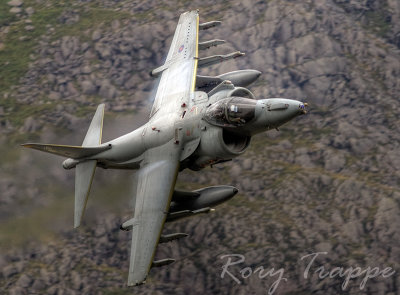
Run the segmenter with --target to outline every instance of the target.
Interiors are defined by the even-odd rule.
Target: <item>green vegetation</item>
[[[47,31],[49,26],[53,27],[56,31],[51,35],[53,40],[59,39],[63,36],[70,35],[78,36],[85,40],[89,38],[86,32],[88,29],[92,29],[102,24],[106,26],[110,25],[114,19],[122,20],[133,17],[129,14],[106,9],[92,8],[86,10],[79,13],[79,21],[74,24],[60,24],[57,20],[65,9],[69,7],[69,3],[64,3],[64,5],[60,4],[52,6],[48,8],[42,7],[36,7],[36,12],[32,15],[31,19],[34,30],[28,32],[25,28],[27,25],[23,19],[19,20],[15,20],[15,16],[4,16],[10,25],[9,32],[5,38],[4,47],[0,52],[0,93],[7,91],[12,85],[16,85],[23,74],[27,71],[31,55],[34,51],[40,36],[46,33],[49,34]],[[2,14],[4,15],[9,8],[2,4],[0,7],[0,20]]]
[[[53,203],[43,208],[35,210],[21,217],[9,219],[0,223],[0,249],[8,249],[17,246],[17,247],[28,246],[28,242],[34,242],[39,241],[44,242],[55,241],[57,234],[53,227],[55,226],[65,224],[66,216],[61,216],[66,212],[73,212],[72,204],[72,200],[62,196],[66,193],[59,188],[53,188],[54,193],[52,195],[56,196]]]
[[[39,37],[46,32],[46,24],[55,24],[57,18],[63,9],[58,7],[44,10],[36,13],[32,16],[32,25],[35,27],[34,30],[29,32],[25,30],[27,24],[22,20],[17,21],[10,24],[10,30],[5,39],[4,47],[0,52],[0,93],[7,91],[12,85],[16,85],[21,77],[28,69],[30,58],[29,56],[33,53]]]
[[[87,31],[102,25],[106,26],[110,26],[113,20],[117,20],[122,21],[134,17],[130,14],[125,12],[118,12],[113,10],[96,8],[92,7],[92,8],[82,11],[79,14],[80,19],[77,23],[68,25],[58,25],[54,34],[52,37],[54,39],[58,39],[64,36],[76,36],[80,37],[82,41],[87,41],[92,37],[87,34]],[[140,15],[135,15],[134,18],[140,17]]]
[[[12,22],[16,20],[16,18],[15,14],[10,13],[9,11],[11,7],[6,3],[9,1],[1,1],[0,4],[0,27],[2,27],[8,25]]]
[[[390,24],[386,19],[384,12],[385,11],[381,11],[377,10],[379,11],[368,11],[365,15],[367,22],[366,28],[374,33],[380,37],[385,37],[390,30]]]

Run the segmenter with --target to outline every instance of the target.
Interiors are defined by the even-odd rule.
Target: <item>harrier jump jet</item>
[[[153,260],[158,244],[188,236],[183,233],[162,235],[164,224],[177,219],[211,211],[213,207],[231,198],[237,193],[237,189],[231,186],[214,186],[190,192],[174,190],[178,172],[187,168],[198,171],[207,166],[227,161],[242,154],[248,147],[252,136],[272,128],[276,128],[294,118],[305,113],[306,103],[295,100],[281,98],[257,99],[246,87],[257,79],[261,73],[255,70],[244,70],[231,72],[216,76],[201,76],[197,74],[198,68],[202,68],[245,55],[239,51],[230,54],[199,57],[199,51],[226,42],[222,40],[199,42],[199,31],[218,26],[221,22],[215,21],[199,24],[198,10],[181,14],[165,63],[150,72],[151,76],[159,78],[159,83],[148,123],[125,135],[105,143],[101,142],[104,107],[104,103],[98,107],[84,140],[82,146],[70,146],[29,143],[22,146],[69,158],[62,163],[65,169],[76,168],[74,226],[78,227],[81,222],[96,167],[119,169],[137,169],[137,183],[135,208],[133,217],[121,225],[121,229],[132,231],[132,239],[128,285],[136,285],[144,283],[151,267],[171,264],[174,259]]]

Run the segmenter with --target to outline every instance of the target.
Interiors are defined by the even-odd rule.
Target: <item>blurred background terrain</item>
[[[266,294],[275,278],[241,278],[239,271],[244,267],[284,268],[287,281],[281,283],[274,294],[399,294],[400,280],[400,2],[396,0],[337,0],[203,1],[57,0],[13,0],[0,3],[0,294]],[[235,185],[239,190],[239,194],[210,214],[166,224],[164,233],[187,232],[190,237],[158,246],[156,258],[176,258],[176,262],[170,266],[151,270],[146,286],[126,288],[131,233],[119,231],[119,225],[132,215],[132,172],[97,169],[83,225],[79,230],[73,230],[74,173],[61,168],[62,159],[18,147],[24,141],[80,145],[97,105],[106,102],[104,141],[130,131],[146,121],[152,102],[148,100],[154,83],[147,73],[161,64],[168,51],[180,13],[199,8],[201,21],[222,20],[222,26],[200,33],[200,40],[225,39],[228,44],[199,53],[203,56],[240,50],[247,56],[198,72],[203,75],[215,75],[238,69],[257,69],[264,73],[250,88],[257,98],[280,97],[302,100],[309,103],[310,114],[295,119],[280,129],[256,136],[245,154],[233,161],[197,172],[185,171],[179,175],[177,188],[192,189],[221,184]],[[300,257],[319,251],[329,252],[316,260],[314,269],[322,264],[326,269],[357,267],[391,267],[397,272],[389,277],[372,279],[360,290],[361,275],[342,290],[343,277],[319,279],[315,273],[305,280],[303,275],[305,264]],[[240,285],[228,277],[220,278],[224,262],[220,255],[233,253],[245,255],[246,263],[230,269],[243,281]]]

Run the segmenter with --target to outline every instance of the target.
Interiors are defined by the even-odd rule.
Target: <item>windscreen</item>
[[[230,98],[224,99],[213,104],[207,109],[205,116],[206,121],[212,124],[220,126],[229,126],[234,127],[241,126],[252,120],[255,116],[255,107],[257,102],[256,100],[238,97],[232,97]]]

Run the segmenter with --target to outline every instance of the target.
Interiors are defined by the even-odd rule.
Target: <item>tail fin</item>
[[[100,146],[101,142],[103,121],[104,113],[104,104],[99,105],[90,125],[90,126],[83,142],[82,146],[57,145],[53,144],[44,144],[32,143],[22,144],[22,146],[57,155],[75,159],[79,159],[92,156],[111,148],[111,146]]]
[[[104,110],[105,104],[99,105],[93,118],[83,142],[82,147],[78,146],[71,146],[47,144],[42,144],[30,143],[22,145],[22,146],[61,156],[69,157],[75,159],[81,159],[83,160],[76,165],[75,186],[75,199],[74,222],[74,226],[75,228],[79,226],[85,209],[95,170],[97,164],[97,160],[84,160],[84,158],[93,156],[103,151],[110,149],[112,145],[101,146],[102,130],[103,124]]]
[[[84,213],[88,198],[97,162],[96,160],[90,160],[84,162],[78,163],[76,167],[75,182],[75,197],[74,220],[74,226],[75,228],[79,227]],[[103,125],[104,109],[104,104],[98,105],[98,107],[90,125],[82,145],[85,150],[89,147],[95,147],[101,144],[102,130]]]
[[[98,107],[94,116],[88,130],[82,145],[83,147],[96,146],[100,145],[101,143],[102,133],[103,123],[104,111],[105,105],[101,103]]]

